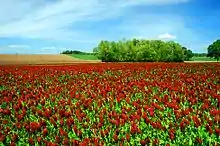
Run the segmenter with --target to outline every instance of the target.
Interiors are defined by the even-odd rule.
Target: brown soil
[[[16,55],[0,54],[0,65],[42,65],[62,64],[68,64],[85,63],[98,63],[102,61],[90,60],[82,60],[78,59],[65,55]]]

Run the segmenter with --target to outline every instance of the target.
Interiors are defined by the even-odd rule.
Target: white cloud
[[[169,33],[163,33],[165,34],[161,34],[157,37],[160,39],[176,39],[176,36]]]
[[[137,5],[141,4],[150,5],[160,5],[175,4],[184,3],[189,1],[191,0],[134,0],[126,1],[126,2],[123,0],[121,0],[121,6]]]
[[[28,45],[20,44],[11,44],[6,47],[11,48],[20,48],[18,49],[23,48],[32,48]]]
[[[32,50],[31,46],[23,44],[11,44],[9,45],[4,45],[0,46],[0,54],[26,54],[31,52]]]
[[[43,47],[42,50],[46,51],[47,50],[55,50],[57,48],[54,46],[45,46],[47,47]]]
[[[113,3],[112,1],[89,0],[85,1],[79,0],[58,0],[54,2],[50,2],[43,0],[33,0],[29,1],[19,0],[8,0],[6,1],[0,1],[0,37],[13,37],[36,38],[44,39],[65,40],[71,40],[71,41],[76,39],[81,40],[88,40],[92,37],[85,32],[83,33],[74,28],[74,25],[81,21],[88,21],[101,20],[110,18],[114,18],[119,16],[126,12],[126,8],[133,6],[140,5],[161,5],[183,3],[190,0],[132,0],[128,1],[124,0],[117,0]],[[4,15],[7,14],[7,17]]]
[[[54,46],[46,46],[42,48],[41,49],[39,53],[42,54],[58,54],[59,52],[58,53],[58,48]]]

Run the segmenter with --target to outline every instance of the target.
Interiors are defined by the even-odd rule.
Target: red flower
[[[201,125],[201,123],[197,116],[192,116],[192,118],[196,127],[202,126]]]
[[[129,143],[130,139],[130,134],[126,134],[126,139]]]
[[[41,137],[37,137],[38,144],[39,143],[41,142]]]
[[[62,136],[66,136],[67,134],[61,127],[59,130],[60,135]]]
[[[133,122],[131,125],[131,129],[130,133],[133,134],[137,133],[138,131],[138,126]]]
[[[150,107],[152,108],[148,108],[148,113],[149,111],[150,116],[154,116],[154,108]]]
[[[121,100],[120,97],[116,97],[118,103],[120,103]]]
[[[52,123],[54,127],[57,127],[57,125],[54,119],[54,118],[51,117],[50,119],[50,123]]]
[[[158,104],[154,102],[152,104],[156,109],[163,110],[163,108]]]
[[[174,129],[170,129],[169,132],[169,136],[172,141],[175,139],[175,130]]]
[[[36,130],[40,129],[40,124],[36,122],[31,122],[30,125],[30,131],[33,132],[38,131]]]
[[[13,134],[12,138],[13,142],[16,142],[18,139],[18,135],[17,134]]]
[[[127,117],[123,112],[121,116],[124,120],[127,120]]]
[[[43,136],[45,136],[49,133],[48,132],[47,128],[44,128],[43,131]]]
[[[79,129],[77,132],[77,134],[81,139],[82,137],[82,133]]]
[[[59,142],[60,144],[61,140],[59,136],[55,136],[55,140],[58,144]]]
[[[79,145],[79,141],[77,140],[73,140],[72,143],[73,146],[78,146]]]
[[[144,140],[140,140],[140,144],[143,146],[147,145],[146,144],[146,141]]]
[[[156,144],[154,145],[159,144],[159,139],[155,138],[153,142],[153,144]]]
[[[60,126],[63,126],[64,124],[64,122],[62,118],[60,121]]]
[[[29,138],[29,143],[30,145],[34,145],[34,141],[33,138]]]
[[[12,114],[11,113],[10,109],[7,108],[3,110],[3,114],[8,115]]]
[[[4,135],[0,134],[0,142],[4,142],[6,138]]]
[[[180,123],[180,126],[181,130],[184,130],[185,127],[190,124],[188,120],[184,118]]]
[[[118,135],[115,133],[113,136],[114,141],[117,142],[118,140]]]
[[[202,139],[197,137],[196,140],[197,143],[202,144]]]
[[[146,142],[149,143],[150,143],[150,138],[148,138],[150,137],[146,138]]]
[[[10,146],[17,146],[14,144],[16,143],[12,141],[10,144]]]
[[[216,128],[215,127],[215,131],[218,136],[220,136],[220,129]]]
[[[65,138],[63,142],[64,145],[69,145],[69,141],[68,138]]]
[[[51,142],[49,142],[48,141],[47,146],[58,146],[58,144]]]

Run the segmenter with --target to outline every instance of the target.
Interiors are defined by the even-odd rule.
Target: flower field
[[[96,146],[101,145],[158,145],[220,145],[220,64],[214,63],[195,63],[191,64],[179,63],[102,63],[98,64],[89,64],[58,66],[0,66],[0,145],[18,145],[22,146],[27,145],[46,145],[50,146],[63,145],[79,145],[83,146],[92,145]]]

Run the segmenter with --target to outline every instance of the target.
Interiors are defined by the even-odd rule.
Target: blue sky
[[[207,46],[217,39],[220,39],[220,2],[217,0],[113,0],[29,0],[2,0],[0,3],[0,53],[43,54],[51,54],[58,53],[67,49],[77,49],[82,51],[91,52],[94,47],[96,47],[101,40],[116,40],[138,38],[152,39],[173,40],[179,42],[180,44],[189,48],[194,52],[206,52]]]

